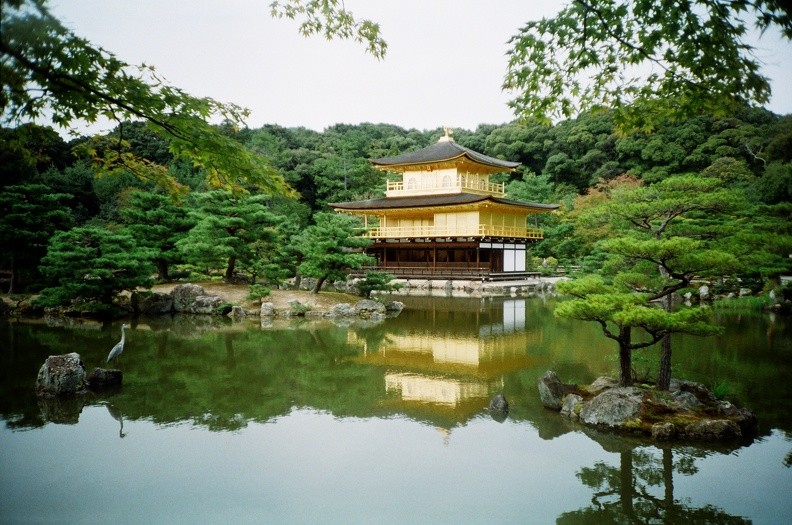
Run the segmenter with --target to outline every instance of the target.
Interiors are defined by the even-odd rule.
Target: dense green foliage
[[[368,239],[360,236],[361,230],[359,220],[351,216],[324,212],[316,215],[316,224],[310,226],[294,238],[298,249],[303,255],[299,270],[302,275],[316,278],[317,282],[313,290],[317,294],[326,280],[341,280],[346,278],[346,270],[351,269],[357,269],[366,264],[373,264],[373,259],[361,251],[371,243]]]
[[[703,113],[724,115],[746,104],[767,103],[770,93],[770,82],[761,72],[761,63],[747,37],[750,23],[763,32],[769,28],[779,28],[787,39],[792,38],[792,10],[781,2],[761,0],[679,0],[672,2],[652,0],[573,0],[553,17],[527,22],[510,41],[509,68],[504,87],[515,91],[516,95],[511,104],[517,114],[546,119],[577,115],[580,110],[605,109],[615,111],[620,125],[646,130],[653,129],[664,118],[683,120]]]
[[[43,306],[69,306],[78,311],[108,313],[112,311],[114,301],[119,292],[135,290],[140,287],[150,287],[152,283],[151,275],[155,271],[150,262],[152,255],[149,250],[139,247],[127,231],[116,231],[94,226],[84,226],[56,233],[51,239],[48,252],[41,262],[41,271],[50,286],[44,289],[36,300]]]
[[[223,130],[230,138],[271,159],[271,163],[302,196],[298,201],[252,191],[250,196],[213,190],[199,169],[170,152],[167,141],[138,123],[125,123],[107,137],[77,138],[68,143],[50,129],[32,125],[1,130],[0,157],[4,160],[0,196],[4,209],[2,229],[13,249],[0,252],[0,270],[11,272],[14,258],[25,257],[25,269],[14,289],[21,291],[39,281],[37,267],[53,231],[88,224],[109,228],[124,225],[140,247],[150,249],[161,280],[169,277],[173,267],[232,277],[235,272],[273,285],[296,276],[305,256],[298,240],[329,203],[382,196],[388,175],[371,167],[367,159],[394,155],[429,145],[444,133],[439,129],[423,131],[382,124],[336,125],[322,132],[268,125],[258,129]],[[526,201],[563,203],[559,213],[531,216],[531,223],[545,229],[545,239],[533,247],[531,256],[594,271],[605,267],[608,257],[601,241],[639,228],[630,225],[631,213],[656,211],[675,199],[686,200],[685,231],[678,228],[668,234],[683,235],[740,258],[740,268],[729,272],[732,279],[740,277],[758,291],[762,281],[788,269],[790,245],[792,165],[788,146],[792,140],[792,117],[778,117],[761,109],[741,110],[723,118],[704,117],[662,126],[652,133],[617,134],[612,119],[606,115],[586,115],[551,126],[528,124],[483,125],[475,130],[456,130],[455,139],[461,144],[501,158],[523,162],[518,171],[497,177],[507,184],[508,197]],[[110,176],[105,169],[69,155],[70,149],[98,146],[123,134],[134,156],[162,167],[189,196],[175,197],[162,192],[157,181],[137,176],[121,167]],[[208,206],[209,194],[225,195],[226,205]],[[715,216],[711,205],[725,192],[730,196]],[[71,222],[55,220],[60,206],[68,209]],[[22,199],[18,185],[41,184]],[[636,205],[618,204],[635,190]],[[246,226],[237,237],[230,223],[235,221]],[[256,226],[252,218],[241,218],[248,211],[263,220]],[[25,231],[35,231],[36,239],[22,240]],[[24,212],[25,206],[36,206],[36,212]],[[619,218],[609,225],[607,217]]]
[[[400,283],[393,283],[394,276],[384,272],[370,270],[365,273],[364,278],[357,282],[356,286],[363,297],[369,298],[373,291],[381,291],[386,292],[397,291],[403,287]]]

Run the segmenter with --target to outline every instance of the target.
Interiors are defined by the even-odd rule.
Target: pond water
[[[326,321],[235,322],[203,316],[133,321],[119,366],[125,373],[121,391],[80,401],[41,404],[32,393],[36,374],[47,355],[79,351],[88,371],[100,365],[120,335],[120,323],[102,325],[86,322],[63,326],[41,322],[0,322],[0,419],[0,522],[225,523],[792,523],[792,323],[783,317],[730,315],[721,317],[724,335],[705,339],[680,337],[674,340],[674,375],[728,390],[728,398],[755,411],[760,421],[760,435],[750,442],[727,447],[663,446],[585,429],[540,406],[536,382],[545,371],[553,368],[565,382],[587,382],[615,371],[615,348],[593,324],[554,319],[551,302],[537,298],[468,299],[406,296],[407,308],[399,317],[382,322],[339,325]],[[502,391],[512,407],[505,421],[488,413],[488,400]],[[637,355],[639,371],[651,374],[658,354],[652,349]]]

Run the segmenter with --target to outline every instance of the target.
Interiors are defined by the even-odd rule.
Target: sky
[[[335,124],[384,123],[422,130],[450,127],[473,130],[480,124],[503,124],[515,118],[507,103],[510,96],[500,88],[506,72],[508,41],[526,21],[554,15],[565,2],[550,0],[345,0],[345,6],[359,18],[368,18],[379,23],[389,51],[381,61],[368,54],[359,42],[300,36],[297,21],[272,19],[267,0],[50,0],[51,11],[70,29],[129,63],[152,65],[169,83],[195,95],[247,107],[251,112],[246,124],[253,129],[267,124],[323,130]],[[764,74],[772,79],[773,96],[767,108],[779,114],[792,114],[792,44],[768,34],[757,43],[759,57],[765,64]]]

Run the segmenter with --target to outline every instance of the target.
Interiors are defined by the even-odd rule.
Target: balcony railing
[[[414,185],[406,184],[402,181],[395,182],[391,181],[387,182],[386,196],[428,194],[451,193],[466,191],[470,191],[478,193],[494,194],[498,196],[505,195],[505,183],[489,183],[481,180],[475,177],[470,177],[463,175],[459,175],[444,184],[435,184],[417,183]]]
[[[414,226],[410,227],[376,227],[363,234],[370,238],[380,239],[385,238],[400,238],[475,237],[498,237],[543,240],[543,231],[538,229],[504,226],[482,225],[467,227]]]

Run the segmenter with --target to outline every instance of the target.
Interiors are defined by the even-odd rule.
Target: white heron
[[[113,347],[109,354],[107,358],[107,363],[109,363],[116,360],[124,350],[125,338],[125,329],[130,327],[126,324],[122,324],[121,328],[122,332],[121,340]]]

